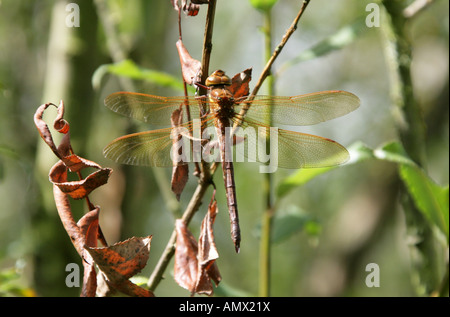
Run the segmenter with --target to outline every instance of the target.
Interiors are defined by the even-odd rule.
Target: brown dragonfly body
[[[105,156],[123,164],[155,166],[167,167],[192,161],[189,157],[185,160],[174,162],[172,154],[174,141],[174,130],[177,138],[184,137],[191,145],[197,141],[192,136],[196,126],[195,119],[201,120],[201,127],[214,127],[219,147],[231,224],[231,235],[237,252],[240,245],[240,233],[233,167],[233,160],[228,156],[232,151],[233,143],[227,130],[236,125],[240,130],[260,132],[256,138],[247,136],[240,139],[244,149],[253,149],[242,154],[251,160],[268,164],[265,157],[251,152],[264,152],[269,138],[271,146],[276,143],[275,163],[277,167],[289,168],[293,169],[331,166],[344,163],[349,157],[347,150],[335,141],[317,136],[280,129],[272,130],[271,125],[310,125],[329,120],[346,114],[356,109],[359,105],[359,97],[344,91],[328,91],[290,97],[272,96],[235,97],[230,89],[231,80],[223,71],[217,70],[209,77],[205,83],[209,90],[207,96],[193,97],[166,97],[126,92],[113,93],[105,99],[106,106],[118,113],[153,124],[170,124],[171,116],[174,111],[184,108],[189,111],[182,111],[182,123],[174,127],[131,134],[119,138],[110,143],[104,150]],[[244,117],[239,113],[243,109],[248,109]],[[201,109],[206,106],[209,111],[205,114]],[[272,141],[272,136],[276,136],[275,142]],[[202,137],[202,147],[205,141]]]
[[[233,162],[226,158],[226,153],[231,153],[231,143],[226,141],[226,129],[231,127],[231,119],[235,115],[234,108],[234,96],[228,88],[231,84],[230,78],[220,71],[215,71],[206,81],[206,86],[210,87],[209,97],[210,103],[210,110],[216,118],[214,122],[219,143],[223,174],[231,225],[231,234],[237,253],[239,250],[241,237],[238,216],[238,210],[236,196],[234,177],[234,171]]]

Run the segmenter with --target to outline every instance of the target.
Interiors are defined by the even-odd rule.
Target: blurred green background
[[[102,0],[56,1],[2,0],[0,8],[0,295],[19,296],[78,296],[81,289],[65,287],[66,264],[82,263],[62,226],[55,207],[48,171],[58,160],[40,138],[34,125],[33,114],[41,103],[64,101],[74,150],[78,155],[114,170],[108,184],[96,190],[90,199],[102,209],[100,224],[109,244],[135,236],[153,235],[150,258],[141,276],[149,277],[172,232],[175,214],[170,207],[174,197],[166,194],[169,184],[163,190],[156,179],[170,180],[171,169],[160,169],[157,177],[150,168],[118,165],[102,157],[102,148],[113,139],[131,131],[136,122],[113,113],[102,104],[109,93],[125,89],[122,74],[112,74],[103,65],[129,58],[141,68],[163,72],[180,79],[180,65],[175,44],[178,38],[177,14],[168,0],[108,0],[102,10]],[[446,191],[447,237],[419,215],[411,216],[402,201],[402,187],[397,164],[387,160],[371,158],[328,171],[301,185],[295,185],[284,195],[276,195],[278,186],[297,171],[279,169],[274,176],[275,225],[274,234],[280,238],[273,242],[271,258],[271,296],[427,296],[437,289],[448,269],[448,186]],[[337,89],[350,91],[361,99],[361,107],[351,114],[319,125],[292,129],[331,138],[348,147],[360,141],[372,150],[399,138],[398,112],[392,98],[396,90],[389,52],[389,31],[382,16],[380,27],[366,27],[366,5],[376,1],[344,0],[312,0],[293,35],[275,63],[273,69],[276,95],[297,95],[316,91]],[[436,1],[407,21],[404,28],[412,56],[411,64],[412,90],[426,123],[426,135],[422,143],[427,155],[422,165],[428,176],[438,185],[447,186],[449,167],[448,77],[449,71],[449,1]],[[264,176],[255,164],[237,163],[235,169],[242,235],[241,253],[236,255],[229,234],[229,221],[221,174],[215,173],[220,211],[215,223],[216,241],[220,256],[217,262],[223,279],[217,295],[256,295],[258,291],[259,230],[265,206],[262,186]],[[245,0],[218,0],[214,30],[210,70],[224,69],[230,76],[252,66],[254,82],[264,67],[263,14]],[[181,16],[184,43],[194,59],[201,59],[206,7],[202,7],[197,17]],[[272,9],[273,45],[277,45],[299,9],[301,0],[279,0]],[[164,96],[183,95],[182,91],[160,85],[157,80],[132,79],[135,91]],[[189,296],[188,292],[173,281],[173,260],[155,292],[157,296]],[[80,27],[66,27],[67,3],[78,3],[80,11]],[[210,188],[190,226],[196,237],[212,193]],[[377,263],[380,269],[380,287],[366,287],[368,263]],[[192,175],[181,197],[179,210],[184,210],[197,184]],[[71,202],[75,218],[79,219],[85,211],[85,202]],[[107,25],[115,26],[114,36],[106,30],[99,13],[107,14]],[[50,125],[55,111],[49,108],[44,117]],[[406,8],[412,1],[391,1]],[[264,85],[259,94],[268,93]]]

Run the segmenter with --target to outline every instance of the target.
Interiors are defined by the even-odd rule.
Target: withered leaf
[[[91,297],[95,296],[96,290],[96,275],[93,261],[89,254],[85,252],[84,246],[88,239],[90,244],[97,245],[92,236],[94,236],[98,233],[94,232],[99,229],[98,224],[98,208],[86,214],[86,217],[81,218],[78,225],[73,218],[68,197],[68,196],[60,190],[58,186],[54,185],[53,188],[55,202],[57,207],[58,213],[65,229],[78,253],[83,260],[84,274],[81,296]]]
[[[177,155],[180,158],[174,162],[173,170],[172,171],[171,188],[179,201],[180,196],[188,180],[189,169],[187,164],[185,164],[186,160],[185,153],[182,152],[182,148],[179,146]],[[182,109],[178,109],[173,112],[171,118],[171,124],[175,132],[177,127],[181,124],[182,116]],[[175,137],[173,143],[178,142],[182,139],[182,135],[180,133],[176,139]]]
[[[181,219],[176,219],[175,225],[177,236],[175,252],[174,275],[175,281],[182,287],[189,290],[191,293],[195,293],[195,288],[198,269],[198,262],[197,258],[198,248],[197,243],[191,232],[188,229],[185,224]]]
[[[249,88],[249,83],[251,80],[252,68],[249,68],[237,74],[232,78],[232,83],[230,87],[229,88],[235,98],[244,97],[244,96],[248,96],[250,91]]]
[[[196,16],[198,13],[200,8],[199,4],[204,4],[210,2],[207,0],[191,0],[191,3],[188,3],[188,0],[181,0],[181,7],[184,13],[185,12],[187,15],[192,16]],[[171,0],[171,2],[175,10],[179,11],[180,7],[178,3],[178,0]]]
[[[191,57],[191,56],[181,40],[178,40],[176,45],[180,59],[181,67],[182,71],[182,75],[185,82],[190,85],[194,85],[201,81],[201,62]]]
[[[217,213],[217,205],[214,199],[209,206],[207,214],[202,222],[201,231],[198,244],[182,220],[178,219],[176,223],[177,239],[175,253],[175,262],[174,271],[175,281],[181,286],[189,290],[192,294],[195,293],[213,295],[213,289],[211,279],[215,282],[216,286],[220,282],[221,278],[218,268],[215,261],[219,256],[214,242],[213,225],[215,217]]]
[[[127,279],[140,272],[145,266],[148,260],[152,236],[148,236],[146,237],[133,237],[127,240],[120,242],[108,247],[94,248],[86,246],[86,248],[91,255],[98,266],[112,281],[116,280]]]
[[[75,172],[79,171],[84,168],[93,167],[91,168],[101,169],[100,165],[92,161],[83,158],[78,156],[79,155],[72,154],[74,155],[69,155],[62,158],[62,160],[66,166],[66,167],[70,169],[71,172]]]
[[[213,225],[218,211],[217,202],[213,199],[208,208],[208,212],[202,222],[199,240],[198,257],[201,275],[197,281],[196,292],[201,293],[205,293],[212,296],[212,290],[210,278],[214,281],[217,286],[221,280],[221,276],[215,261],[219,256],[214,240]]]
[[[189,173],[189,169],[187,164],[182,164],[184,165],[177,165],[173,167],[171,183],[171,188],[174,193],[175,193],[177,200],[180,200],[180,197],[183,190],[188,180]]]
[[[58,158],[62,158],[55,144],[54,143],[51,133],[47,125],[43,119],[43,115],[45,110],[50,106],[55,106],[55,105],[51,103],[47,103],[40,106],[36,111],[34,115],[34,122],[37,129],[41,137],[45,142],[51,149]]]
[[[80,257],[84,257],[83,256],[84,245],[85,241],[80,229],[74,219],[72,215],[70,204],[69,200],[67,195],[60,190],[58,186],[54,185],[53,186],[54,199],[56,204],[57,210],[63,225]]]
[[[90,211],[83,216],[77,223],[77,225],[80,229],[81,233],[84,238],[84,245],[91,247],[97,247],[97,243],[99,223],[99,208],[97,207]]]
[[[57,157],[61,159],[63,157],[68,154],[68,149],[70,148],[69,131],[69,125],[66,120],[63,119],[64,113],[64,104],[62,100],[57,108],[57,116],[54,122],[54,128],[59,132],[65,134],[62,140],[60,147],[56,147],[53,140],[51,133],[47,125],[43,119],[43,115],[46,109],[50,106],[56,106],[52,103],[47,103],[40,106],[36,111],[34,115],[34,119],[35,125],[41,137],[51,149]]]
[[[65,109],[63,101],[61,100],[59,105],[57,109],[57,117],[55,118],[53,126],[54,126],[55,130],[56,130],[61,133],[66,134],[69,132],[69,125],[67,121],[62,117],[64,117]]]
[[[97,287],[97,283],[96,272],[94,264],[83,261],[84,272],[82,289],[81,292],[80,297],[95,297]]]
[[[85,247],[106,278],[107,283],[118,290],[130,296],[153,296],[153,293],[138,286],[129,281],[128,279],[141,271],[145,266],[149,256],[151,236],[140,238],[134,237],[122,242],[117,243],[112,246],[108,247],[97,248]]]
[[[60,190],[74,199],[80,199],[84,198],[90,194],[93,190],[102,185],[106,184],[110,175],[112,170],[108,168],[102,168],[92,173],[85,178],[79,181],[75,181],[67,182],[67,176],[65,172],[66,168],[60,160],[59,162],[52,167],[49,177],[52,183],[60,188]]]

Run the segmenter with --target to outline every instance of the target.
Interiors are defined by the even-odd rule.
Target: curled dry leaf
[[[197,257],[198,249],[197,243],[194,237],[185,224],[181,219],[177,219],[175,225],[177,236],[175,251],[174,278],[177,283],[182,287],[189,290],[192,294],[195,293],[195,286],[197,277],[198,265]]]
[[[62,160],[67,168],[72,172],[77,172],[84,168],[93,167],[91,168],[101,169],[101,166],[94,162],[83,158],[73,154],[74,155],[69,155],[65,156]]]
[[[216,286],[220,282],[221,278],[217,265],[215,261],[219,256],[214,242],[213,225],[217,211],[217,206],[215,201],[209,205],[208,212],[203,221],[201,227],[201,232],[198,244],[193,236],[182,220],[178,219],[176,223],[177,238],[175,252],[175,260],[174,273],[175,281],[181,286],[189,290],[192,294],[196,293],[203,294],[212,295],[213,291],[211,279],[215,282]]]
[[[66,167],[61,160],[52,167],[49,177],[52,183],[60,188],[60,190],[74,199],[82,199],[87,197],[93,190],[102,185],[106,184],[110,175],[112,170],[108,168],[102,168],[92,173],[85,178],[79,181],[73,181],[67,182],[67,176],[65,173]]]
[[[251,81],[252,69],[253,68],[249,68],[235,75],[232,79],[232,83],[229,89],[231,91],[235,98],[239,98],[241,97],[248,96],[250,92],[249,87],[249,82]]]
[[[215,261],[219,256],[214,240],[213,226],[218,210],[217,203],[214,199],[209,205],[208,212],[202,222],[199,240],[198,259],[200,267],[201,277],[198,279],[196,287],[197,293],[201,291],[210,295],[212,295],[212,289],[210,279],[214,281],[217,286],[221,280],[221,276]]]
[[[187,164],[182,164],[184,165],[178,165],[174,166],[172,171],[171,188],[174,193],[175,193],[177,200],[180,200],[180,197],[183,190],[188,180],[189,169]]]
[[[188,174],[189,172],[188,165],[182,162],[186,162],[187,160],[183,152],[181,147],[179,147],[177,155],[178,159],[173,162],[173,166],[171,183],[171,188],[179,201],[180,196],[188,180]],[[176,129],[182,122],[182,109],[177,109],[172,113],[171,120],[171,124],[174,132]],[[173,139],[174,143],[178,142],[182,140],[182,136],[180,132],[177,137]]]
[[[117,243],[109,247],[97,248],[93,248],[86,246],[86,249],[90,254],[97,265],[104,275],[107,284],[112,287],[130,296],[153,296],[152,292],[142,288],[132,283],[128,279],[141,271],[145,266],[149,256],[151,236],[136,238],[138,237],[134,237],[122,242]]]
[[[202,4],[205,4],[209,2],[208,0],[193,0],[189,3],[188,4],[188,0],[181,0],[181,7],[184,13],[188,15],[189,16],[196,16],[199,12],[200,6],[198,5]],[[178,0],[171,0],[171,2],[175,10],[179,11],[180,9],[180,5],[178,4]]]
[[[191,56],[181,40],[178,40],[176,45],[180,59],[181,67],[182,71],[182,75],[185,82],[190,85],[194,85],[201,81],[201,62],[191,57]]]
[[[59,105],[57,109],[57,117],[55,118],[53,126],[54,126],[55,130],[63,134],[67,134],[69,131],[69,125],[67,121],[62,117],[64,117],[65,109],[63,101],[61,100]]]
[[[50,131],[47,125],[43,120],[43,114],[48,107],[55,104],[49,103],[40,106],[35,113],[34,117],[34,121],[39,133],[42,138],[60,160],[51,168],[49,175],[50,180],[53,184],[53,188],[54,198],[59,215],[64,227],[70,238],[75,248],[83,260],[84,274],[81,296],[95,296],[97,286],[95,264],[91,256],[86,250],[86,246],[93,247],[97,247],[97,240],[100,239],[103,244],[107,245],[106,241],[101,231],[98,220],[99,214],[99,208],[92,205],[88,199],[89,212],[86,214],[76,223],[73,217],[69,200],[69,196],[75,199],[85,198],[94,189],[106,183],[112,170],[107,168],[102,168],[96,163],[82,158],[73,154],[70,142],[69,125],[64,118],[64,105],[62,101],[57,109],[57,115],[53,125],[56,130],[64,135],[59,146],[55,145]],[[68,171],[77,172],[81,178],[80,170],[90,167],[98,169],[83,180],[68,182]]]
[[[94,246],[98,245],[95,237],[97,237],[99,228],[98,223],[98,215],[99,211],[98,207],[84,215],[77,224],[73,217],[68,197],[68,195],[61,191],[58,186],[54,185],[53,188],[55,202],[57,207],[58,213],[65,229],[78,253],[83,260],[84,274],[81,296],[86,297],[91,297],[95,296],[96,288],[96,277],[94,264],[90,255],[85,250],[85,245],[88,244]]]
[[[64,156],[59,153],[58,149],[55,145],[50,131],[47,125],[43,119],[43,115],[46,109],[50,106],[55,106],[55,105],[51,103],[47,103],[40,106],[36,111],[34,115],[34,119],[35,125],[41,137],[45,142],[51,149],[58,158],[62,158]]]

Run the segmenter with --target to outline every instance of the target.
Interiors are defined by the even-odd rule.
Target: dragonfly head
[[[222,85],[229,86],[231,85],[231,79],[226,75],[224,71],[220,70],[216,70],[207,78],[205,83],[207,87],[216,86]]]

